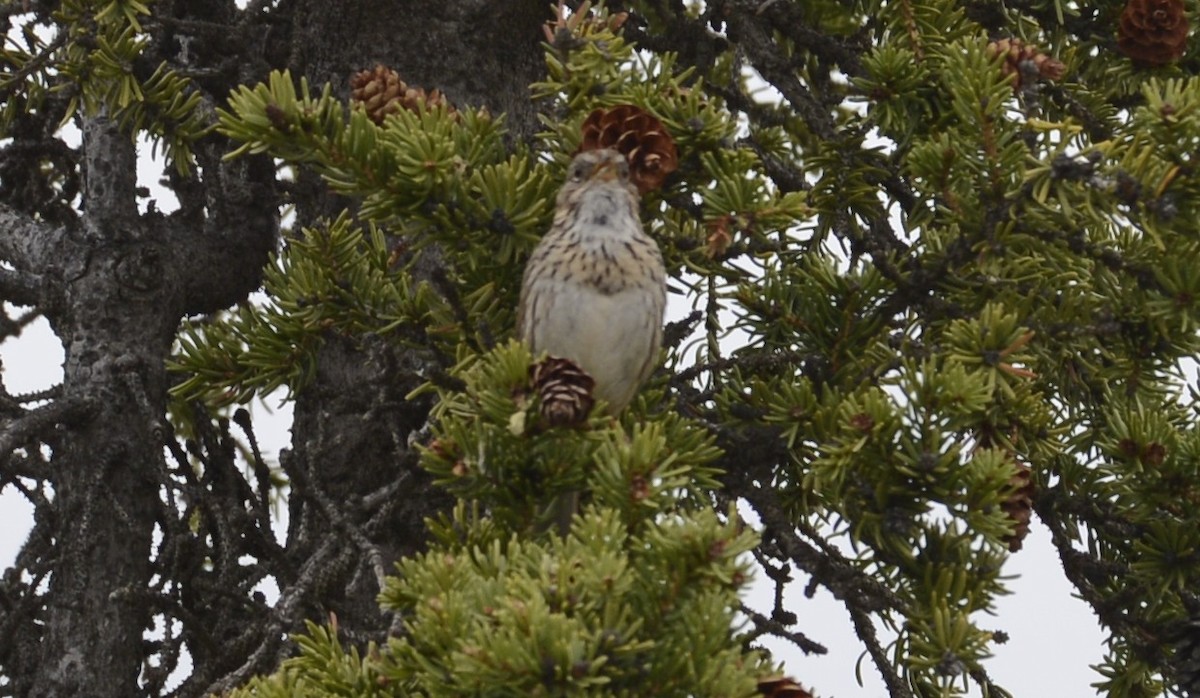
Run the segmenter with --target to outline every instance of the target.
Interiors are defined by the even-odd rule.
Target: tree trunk
[[[200,144],[201,159],[210,166],[200,187],[201,196],[220,190],[223,200],[212,201],[207,218],[185,210],[168,217],[136,211],[136,154],[130,139],[102,115],[84,120],[85,210],[78,224],[64,231],[30,224],[30,236],[9,244],[8,255],[39,280],[40,307],[65,345],[64,379],[58,402],[71,416],[51,439],[52,463],[47,478],[54,495],[22,554],[42,554],[53,566],[47,593],[38,600],[44,609],[44,624],[28,622],[15,626],[10,661],[14,694],[44,697],[125,697],[141,693],[139,682],[147,652],[144,639],[159,600],[148,590],[155,568],[152,536],[164,515],[163,486],[171,477],[163,457],[168,380],[165,365],[181,316],[222,307],[242,298],[260,282],[261,270],[277,234],[277,214],[261,160],[219,166],[211,153],[220,143]]]
[[[409,437],[426,423],[429,401],[406,402],[405,394],[422,384],[433,366],[430,357],[416,355],[379,341],[363,347],[331,336],[321,353],[314,381],[298,393],[295,407],[292,450],[283,457],[294,488],[290,503],[289,553],[297,566],[313,554],[331,523],[309,496],[324,496],[353,512],[355,525],[365,523],[382,555],[385,571],[391,572],[394,561],[423,548],[426,518],[448,508],[453,502],[417,464],[416,452],[408,447]],[[315,89],[328,82],[342,99],[348,98],[348,80],[356,72],[381,63],[396,70],[408,84],[442,91],[458,107],[484,107],[504,115],[515,139],[530,139],[538,124],[527,86],[542,73],[541,31],[547,8],[541,0],[496,3],[485,0],[410,0],[388,3],[365,0],[338,3],[304,0],[297,6],[293,28],[293,72],[304,75]],[[343,632],[376,634],[387,627],[375,599],[380,590],[366,558],[344,555],[331,562],[333,569],[319,598],[322,608],[336,612]],[[299,207],[299,224],[312,225],[322,216],[332,216],[351,204],[324,191],[314,176],[300,176],[306,196]],[[396,494],[377,502],[372,496],[399,482]],[[421,266],[427,271],[437,267],[436,253],[429,251]]]

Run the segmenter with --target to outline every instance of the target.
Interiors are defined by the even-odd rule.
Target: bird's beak
[[[614,161],[607,160],[598,164],[591,176],[590,179],[607,182],[616,180],[619,176]]]

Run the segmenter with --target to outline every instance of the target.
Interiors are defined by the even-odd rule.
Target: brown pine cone
[[[813,698],[813,694],[806,690],[799,684],[787,676],[775,676],[759,680],[757,686],[759,693],[770,698]]]
[[[547,426],[554,427],[577,425],[585,421],[594,403],[593,391],[595,383],[592,377],[570,359],[548,357],[530,367],[530,377],[533,388],[540,400],[540,418]]]
[[[1030,467],[1022,463],[1016,463],[1016,471],[1010,479],[1009,484],[1014,488],[1012,493],[1001,503],[1001,508],[1014,523],[1013,533],[1003,538],[1009,545],[1010,552],[1017,552],[1022,548],[1023,540],[1029,533],[1035,489],[1032,480],[1032,472]]]
[[[1189,27],[1183,0],[1129,0],[1120,17],[1118,28],[1118,48],[1136,63],[1147,66],[1161,66],[1173,62],[1182,56],[1186,49]]]
[[[631,179],[642,194],[660,187],[664,179],[678,167],[677,151],[673,140],[661,122],[651,114],[633,105],[620,105],[607,109],[596,109],[589,114],[582,126],[583,139],[579,152],[612,147],[625,155],[630,165]]]
[[[401,79],[397,72],[382,65],[377,65],[374,69],[361,71],[352,76],[350,82],[352,103],[361,104],[370,119],[377,124],[382,124],[387,116],[401,109],[416,111],[422,102],[430,107],[444,105],[451,113],[455,110],[442,93],[435,89],[427,93],[421,87],[410,87]]]
[[[989,43],[987,49],[990,57],[1004,56],[1004,62],[1000,65],[1004,75],[1013,77],[1014,90],[1020,89],[1024,81],[1032,79],[1059,80],[1065,71],[1065,65],[1060,61],[1042,53],[1038,48],[1015,38],[1002,38]]]

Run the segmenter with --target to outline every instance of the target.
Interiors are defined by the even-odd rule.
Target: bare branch
[[[810,639],[801,632],[790,630],[785,624],[767,617],[742,603],[739,610],[755,624],[758,634],[768,633],[789,640],[806,654],[828,654],[828,648]]]
[[[324,516],[328,518],[338,532],[350,539],[368,559],[378,586],[382,590],[386,580],[386,572],[384,564],[384,557],[379,547],[370,541],[362,530],[348,519],[327,495],[297,468],[287,468],[288,474],[291,478],[298,495],[311,498],[317,505]]]
[[[53,403],[30,411],[21,417],[10,422],[0,430],[0,464],[6,463],[13,450],[21,444],[30,440],[42,438],[46,431],[62,424],[75,424],[91,415],[97,407],[89,399],[76,398],[63,398]]]
[[[254,674],[265,669],[283,641],[282,633],[295,624],[300,604],[320,581],[325,567],[334,556],[340,545],[338,533],[330,533],[318,551],[309,558],[296,582],[285,590],[273,610],[270,622],[260,635],[262,639],[258,647],[240,667],[208,686],[201,695],[221,695],[244,683]]]

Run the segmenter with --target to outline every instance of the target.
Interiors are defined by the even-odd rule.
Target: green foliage
[[[658,513],[667,512],[666,501],[688,499],[695,503],[705,501],[705,492],[717,487],[714,470],[707,465],[720,454],[706,433],[673,413],[658,415],[651,421],[630,415],[624,425],[597,413],[583,430],[547,429],[539,422],[539,402],[529,383],[528,374],[532,358],[524,346],[512,341],[486,356],[468,355],[455,371],[467,384],[462,392],[439,389],[435,438],[426,453],[422,464],[455,494],[484,505],[492,514],[493,524],[505,531],[530,531],[545,525],[545,508],[556,493],[586,487],[595,503],[619,513],[622,524],[636,532]]]
[[[295,638],[300,650],[300,657],[286,661],[283,668],[270,679],[257,678],[233,695],[291,698],[345,697],[350,698],[369,698],[377,696],[409,695],[390,691],[381,671],[378,650],[372,643],[364,657],[355,649],[345,650],[338,638],[336,622],[323,626],[308,621],[306,635],[299,635]]]
[[[547,121],[536,152],[505,148],[502,120],[486,113],[423,107],[390,116],[381,124],[280,72],[266,83],[237,90],[220,116],[220,131],[244,144],[229,157],[261,152],[320,173],[333,189],[359,201],[354,213],[290,240],[266,275],[266,301],[187,330],[175,368],[187,374],[176,393],[222,403],[242,401],[279,387],[303,387],[322,341],[332,333],[355,342],[373,335],[456,361],[452,374],[421,389],[437,391],[434,436],[422,464],[463,501],[451,517],[430,523],[435,544],[427,554],[402,561],[382,600],[406,621],[404,636],[363,656],[340,650],[335,632],[312,627],[301,643],[302,653],[273,676],[248,685],[245,695],[553,695],[586,691],[589,695],[641,696],[650,684],[658,695],[750,696],[769,667],[762,656],[746,649],[734,623],[738,591],[749,579],[747,556],[756,539],[732,512],[719,516],[709,508],[709,493],[718,487],[712,462],[720,454],[708,432],[672,412],[655,411],[662,389],[650,389],[621,422],[596,414],[579,429],[548,429],[539,422],[538,401],[529,384],[530,355],[523,345],[508,342],[487,353],[491,332],[511,328],[522,261],[549,223],[556,191],[584,115],[598,104],[634,102],[653,110],[680,132],[679,143],[704,155],[703,168],[681,175],[702,187],[721,178],[703,206],[709,216],[725,218],[736,210],[747,236],[779,232],[803,208],[799,195],[775,196],[760,177],[741,186],[728,173],[762,166],[751,150],[728,150],[732,118],[687,86],[669,57],[644,64],[609,30],[550,64],[548,82],[533,87],[562,117]],[[705,221],[678,215],[664,200],[651,198],[646,211],[654,231],[681,244],[666,248],[673,267],[713,267],[713,259],[697,246],[706,236]],[[543,534],[553,497],[576,488],[586,490],[584,513],[565,540]],[[448,273],[445,280],[415,282],[411,269],[423,254],[435,254]]]
[[[61,92],[69,96],[64,114],[56,115],[65,124],[81,106],[88,115],[105,112],[132,136],[144,132],[183,175],[189,173],[192,162],[191,144],[208,132],[209,126],[200,107],[201,96],[188,79],[161,62],[150,74],[139,74],[138,62],[150,41],[140,22],[150,14],[150,5],[135,0],[65,0],[54,13],[57,35],[48,40],[26,24],[19,40],[10,41],[0,53],[0,63],[7,75],[0,83],[0,94],[6,96],[0,114],[0,135],[7,135],[20,114],[42,113],[51,106],[46,101],[52,93]]]
[[[349,110],[331,96],[329,85],[315,98],[304,80],[298,92],[288,72],[273,72],[267,84],[240,88],[230,97],[230,111],[219,110],[219,130],[244,144],[226,157],[232,158],[248,153],[268,153],[289,162],[308,165],[321,174],[337,192],[363,199],[358,214],[365,220],[393,224],[402,233],[405,220],[416,213],[446,228],[473,220],[477,224],[493,214],[493,209],[479,209],[499,193],[481,180],[464,192],[461,180],[483,176],[475,171],[488,165],[508,164],[507,178],[522,207],[505,198],[504,218],[513,224],[538,224],[545,216],[543,197],[527,195],[547,186],[541,172],[522,160],[512,159],[503,147],[503,122],[484,111],[450,113],[446,108],[423,108],[416,112],[402,110],[389,116],[383,127],[373,123],[362,109]]]
[[[770,670],[759,656],[746,654],[729,636],[738,588],[747,581],[747,567],[737,559],[754,545],[754,537],[733,523],[722,524],[711,511],[651,525],[642,535],[633,535],[616,510],[595,506],[577,520],[569,537],[545,544],[497,539],[489,546],[456,546],[407,560],[382,594],[385,606],[412,613],[407,635],[390,646],[397,663],[384,674],[413,688],[411,695],[446,696],[475,695],[516,696],[557,695],[639,696],[651,685],[658,696],[755,696],[757,677]],[[459,525],[471,525],[460,508]]]
[[[186,336],[179,368],[222,377],[218,383],[196,378],[176,388],[179,395],[240,402],[286,384],[292,391],[305,384],[323,331],[337,331],[348,337],[383,334],[411,346],[452,358],[458,342],[469,341],[477,348],[490,344],[497,328],[511,327],[521,269],[516,260],[525,258],[550,220],[559,173],[526,151],[508,152],[503,145],[503,122],[483,111],[467,112],[436,108],[397,112],[380,125],[333,99],[328,87],[316,97],[302,80],[298,90],[287,73],[273,73],[267,84],[237,90],[230,100],[230,111],[219,111],[219,130],[244,144],[228,157],[261,152],[317,171],[336,191],[361,201],[354,216],[373,231],[368,237],[352,231],[350,218],[339,219],[328,232],[304,231],[313,244],[290,242],[265,280],[272,302],[266,306],[246,305],[233,319],[205,325],[203,341],[195,334]],[[432,245],[449,274],[436,293],[428,279],[416,283],[407,269]],[[323,300],[337,296],[358,309],[348,317]],[[266,350],[254,350],[253,336],[263,340]]]
[[[303,231],[303,237],[290,239],[283,253],[267,268],[264,279],[265,303],[243,306],[224,318],[191,322],[182,330],[179,352],[172,367],[189,375],[173,389],[178,396],[205,399],[214,406],[246,401],[255,395],[303,385],[313,370],[317,349],[328,336],[359,337],[372,334],[415,347],[427,347],[442,325],[453,324],[453,311],[424,283],[416,283],[408,273],[393,264],[384,236],[374,227],[365,235],[345,215],[323,227]]]
[[[983,671],[996,638],[990,617],[1017,530],[1020,478],[1028,467],[1036,493],[1031,501],[1066,563],[1063,571],[1113,632],[1100,686],[1110,696],[1158,695],[1169,689],[1170,632],[1190,616],[1184,599],[1199,584],[1196,397],[1183,389],[1181,363],[1199,351],[1200,252],[1194,150],[1200,139],[1200,84],[1179,66],[1144,71],[1111,51],[1116,3],[1088,10],[1051,0],[1014,7],[969,8],[941,0],[804,4],[827,44],[786,26],[766,36],[778,64],[714,39],[694,66],[667,52],[638,52],[601,12],[546,49],[547,75],[532,88],[544,111],[544,130],[533,145],[506,147],[502,119],[480,112],[422,107],[379,124],[282,73],[234,93],[219,129],[253,151],[311,168],[359,204],[356,214],[288,245],[268,281],[269,302],[189,334],[178,367],[196,373],[179,391],[237,402],[277,386],[301,387],[324,332],[381,337],[452,359],[463,385],[438,385],[437,432],[423,463],[465,503],[433,528],[437,545],[428,555],[407,561],[385,596],[411,631],[367,662],[334,653],[329,633],[275,678],[255,685],[263,695],[344,669],[407,695],[475,694],[492,685],[500,696],[599,687],[620,696],[652,653],[651,671],[673,666],[682,627],[729,661],[728,695],[740,695],[751,659],[729,660],[731,590],[739,569],[696,555],[695,541],[747,544],[702,505],[715,487],[713,434],[734,443],[779,445],[764,463],[752,449],[724,457],[754,473],[736,494],[758,507],[775,506],[822,551],[844,541],[848,566],[884,583],[887,600],[842,599],[897,632],[888,648],[899,677],[918,696],[1003,695]],[[655,379],[620,425],[597,415],[576,431],[541,428],[523,349],[494,341],[512,328],[521,263],[549,222],[558,181],[592,107],[633,103],[660,116],[679,144],[681,168],[643,202],[643,217],[666,257],[673,290],[699,311],[704,334],[666,353],[671,380]],[[998,36],[1020,37],[1065,64],[1066,79],[1016,82],[987,44]],[[583,486],[593,504],[566,541],[536,539],[553,495]],[[667,589],[640,584],[664,559],[705,580],[682,605],[662,609]],[[688,21],[659,3],[631,3],[644,33],[674,35]],[[435,248],[446,266],[444,284],[415,283],[406,263]],[[781,99],[754,101],[749,77],[764,77],[786,92]],[[762,3],[761,12],[792,12],[795,3]],[[736,35],[739,17],[707,18]],[[696,665],[679,678],[699,682],[709,669]],[[707,433],[676,412],[703,419]],[[614,600],[593,596],[608,583]],[[647,543],[662,559],[642,559]]]
[[[717,400],[725,424],[774,425],[788,444],[793,466],[775,473],[775,485],[798,518],[823,522],[848,537],[861,564],[876,570],[905,600],[894,656],[919,695],[964,695],[990,651],[982,614],[1005,588],[1001,573],[1012,523],[999,507],[1012,495],[1011,477],[1019,463],[1032,465],[1057,544],[1068,549],[1082,532],[1083,550],[1124,570],[1093,586],[1079,570],[1067,570],[1092,604],[1121,608],[1110,664],[1101,668],[1109,695],[1156,695],[1165,686],[1148,663],[1136,659],[1139,633],[1186,619],[1182,587],[1200,581],[1193,559],[1197,509],[1194,462],[1184,454],[1194,429],[1184,407],[1196,401],[1181,390],[1179,361],[1195,354],[1196,188],[1190,173],[1200,84],[1141,73],[1124,60],[1074,60],[1089,49],[1066,43],[1062,26],[1040,35],[1028,16],[1012,17],[1020,35],[1068,64],[1069,85],[1018,90],[986,50],[989,36],[946,2],[900,2],[865,7],[882,25],[849,94],[868,109],[843,114],[838,135],[790,159],[788,143],[808,143],[811,134],[786,122],[768,135],[774,151],[816,179],[807,202],[817,217],[815,239],[848,245],[849,257],[812,245],[758,258],[759,269],[727,294],[747,338]],[[882,251],[881,227],[891,225],[887,207],[895,210],[904,234]],[[1113,103],[1136,104],[1123,117]],[[1086,105],[1091,121],[1079,121],[1080,105]]]
[[[738,592],[750,580],[747,553],[757,541],[733,511],[722,517],[707,507],[681,506],[678,490],[690,490],[697,505],[701,491],[715,486],[708,464],[719,454],[704,431],[674,416],[628,426],[597,415],[578,431],[539,428],[535,400],[528,395],[527,371],[531,358],[525,346],[512,342],[486,355],[470,357],[453,373],[465,383],[463,390],[440,389],[436,439],[423,455],[427,467],[464,499],[452,514],[432,523],[433,545],[427,553],[401,561],[380,597],[384,606],[404,618],[404,632],[385,647],[368,649],[365,658],[341,649],[334,631],[312,626],[301,639],[301,653],[273,677],[252,682],[239,696],[523,696],[554,695],[641,696],[652,685],[656,696],[755,696],[757,679],[772,669],[760,654],[745,652],[733,624]],[[537,532],[540,512],[560,490],[586,484],[591,498],[566,538]]]
[[[291,234],[265,273],[263,300],[184,326],[174,362],[176,396],[225,409],[282,389],[292,395],[308,383],[325,342],[390,342],[447,371],[419,390],[437,402],[421,464],[462,501],[452,514],[431,523],[432,549],[403,562],[382,596],[406,630],[386,646],[347,651],[333,626],[312,625],[297,640],[302,653],[243,695],[646,695],[749,696],[768,666],[733,617],[754,540],[726,500],[778,515],[760,556],[795,566],[870,621],[897,631],[883,641],[899,682],[919,696],[1004,695],[984,673],[996,637],[992,612],[1021,523],[1012,510],[1033,506],[1064,561],[1063,571],[1111,632],[1098,686],[1117,698],[1178,692],[1170,666],[1176,630],[1195,620],[1200,574],[1200,407],[1188,373],[1200,348],[1200,201],[1200,82],[1195,55],[1159,69],[1135,65],[1113,49],[1120,2],[957,3],[950,0],[626,3],[638,48],[604,8],[570,23],[545,48],[545,76],[530,87],[543,117],[538,137],[513,144],[501,114],[420,104],[381,122],[282,71],[235,91],[215,122],[191,78],[148,59],[153,3],[136,0],[62,0],[50,16],[54,32],[23,22],[0,51],[0,138],[18,138],[32,116],[58,122],[104,112],[132,137],[147,134],[186,175],[195,142],[213,128],[239,145],[227,157],[264,154],[291,168],[306,168],[354,203],[349,211]],[[576,429],[545,428],[529,378],[530,353],[510,337],[523,263],[552,218],[555,194],[591,109],[631,103],[658,115],[678,144],[681,168],[643,201],[643,219],[665,255],[676,303],[697,309],[701,332],[665,349],[664,366],[619,421],[596,413]],[[544,533],[555,495],[584,490],[585,510],[565,540]],[[995,39],[1021,39],[1032,53],[1016,64],[988,46]],[[1062,80],[1038,74],[1033,55],[1062,62]],[[819,565],[787,550],[791,535],[821,553]],[[857,573],[880,584],[883,594],[838,586]],[[1029,502],[1018,486],[1028,471],[1035,491]]]

